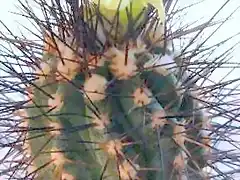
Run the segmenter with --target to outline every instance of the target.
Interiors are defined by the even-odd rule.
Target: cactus
[[[118,10],[114,11],[105,8],[103,12],[100,6],[102,0],[91,2],[85,1],[80,5],[75,1],[67,1],[66,5],[70,9],[67,13],[59,1],[49,4],[44,1],[38,1],[43,9],[45,21],[41,21],[35,16],[27,5],[21,4],[30,17],[38,23],[41,34],[37,36],[42,43],[27,42],[23,40],[7,40],[14,44],[24,55],[28,60],[27,65],[33,68],[29,78],[26,72],[21,80],[25,86],[22,91],[25,95],[26,101],[15,104],[13,114],[17,118],[16,132],[20,133],[19,139],[14,143],[22,155],[22,161],[17,166],[23,168],[24,179],[33,179],[92,180],[102,179],[117,180],[205,180],[210,178],[205,169],[212,163],[213,149],[212,135],[214,131],[211,122],[210,107],[206,107],[207,100],[205,91],[197,82],[200,78],[188,73],[184,68],[186,61],[187,55],[183,53],[179,55],[175,51],[173,37],[168,36],[169,32],[167,28],[168,19],[164,17],[158,8],[150,1],[143,6],[138,6],[136,11],[121,10],[121,18],[118,22]],[[166,8],[172,4],[169,0],[164,7]],[[211,26],[211,23],[203,26]]]

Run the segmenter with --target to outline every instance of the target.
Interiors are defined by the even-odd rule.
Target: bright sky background
[[[190,22],[198,20],[203,20],[202,17],[206,20],[216,12],[222,5],[227,0],[205,0],[205,2],[196,6],[195,8],[191,8],[187,15],[185,20]],[[9,28],[16,33],[20,30],[16,27],[19,25],[18,22],[25,25],[25,26],[29,27],[31,26],[28,21],[25,21],[17,16],[10,13],[9,11],[16,12],[16,10],[13,5],[18,2],[15,0],[2,0],[0,8],[0,20],[7,24],[8,28]],[[209,44],[214,43],[226,38],[240,31],[240,9],[234,16],[232,20],[225,24],[217,34],[210,39]],[[223,12],[218,17],[219,20],[221,17],[225,17],[231,13],[234,9],[240,6],[240,0],[231,0],[230,4],[225,7]],[[212,78],[217,80],[224,76],[230,69],[221,69],[216,71]],[[235,58],[231,61],[240,62],[240,48],[238,48],[233,55]],[[227,78],[232,79],[238,77],[240,77],[239,73],[239,69],[237,69]],[[180,0],[181,4],[189,4],[189,2],[199,2],[196,0]],[[232,44],[233,44],[240,40],[240,38],[238,37],[225,46],[226,48]],[[225,49],[220,49],[219,52],[223,51]],[[226,146],[222,146],[226,148]],[[0,75],[1,77],[1,70]]]

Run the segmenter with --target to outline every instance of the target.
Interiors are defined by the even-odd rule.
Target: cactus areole
[[[82,4],[77,13],[73,1],[68,1],[73,13],[73,21],[68,21],[55,31],[45,30],[43,54],[39,67],[35,68],[36,80],[28,87],[29,99],[24,115],[24,125],[28,130],[27,139],[24,143],[25,152],[32,158],[27,170],[28,176],[34,179],[59,180],[97,180],[101,179],[112,180],[171,180],[196,180],[205,178],[203,170],[207,163],[210,142],[207,134],[200,131],[201,128],[209,128],[209,123],[205,113],[201,109],[193,113],[192,109],[201,105],[191,97],[195,96],[183,86],[178,73],[180,68],[170,48],[171,42],[164,38],[164,24],[165,19],[163,3],[161,0],[131,0],[114,1],[106,0],[95,0],[94,2]],[[170,69],[166,63],[174,64]],[[193,131],[190,127],[196,127]]]

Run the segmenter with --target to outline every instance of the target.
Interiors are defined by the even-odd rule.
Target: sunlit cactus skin
[[[27,129],[26,137],[23,146],[24,151],[30,158],[27,174],[29,178],[39,179],[86,180],[108,179],[113,180],[189,180],[208,179],[203,170],[209,159],[211,142],[207,132],[210,127],[207,111],[201,109],[201,103],[193,97],[198,96],[182,85],[184,80],[179,77],[180,66],[174,57],[174,51],[170,48],[171,41],[164,41],[164,26],[162,21],[155,30],[144,31],[152,26],[144,27],[143,31],[134,33],[129,31],[129,35],[121,34],[116,37],[112,36],[108,37],[109,31],[109,26],[100,26],[96,33],[96,37],[100,42],[95,42],[84,49],[77,40],[71,45],[71,40],[75,35],[72,27],[68,28],[69,37],[65,38],[62,27],[52,34],[47,29],[43,33],[43,39],[44,45],[40,65],[35,67],[35,74],[36,80],[26,88],[28,101],[23,112],[17,111],[18,115],[25,121],[23,128]],[[175,68],[168,68],[161,62],[165,57]],[[156,58],[160,59],[157,66],[153,63]],[[79,49],[85,52],[84,56],[80,56]],[[90,20],[85,19],[86,24],[90,25]],[[96,23],[96,19],[92,18],[91,22]],[[89,9],[83,5],[84,10]],[[153,35],[156,29],[157,34]]]

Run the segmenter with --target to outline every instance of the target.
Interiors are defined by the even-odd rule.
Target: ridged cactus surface
[[[199,105],[189,96],[193,96],[182,88],[177,80],[176,75],[161,67],[150,69],[140,65],[142,55],[144,61],[151,61],[153,57],[163,55],[145,52],[140,55],[136,54],[137,47],[128,50],[129,56],[125,64],[125,50],[114,47],[110,47],[102,57],[96,57],[95,67],[91,68],[88,73],[81,71],[81,67],[74,57],[68,57],[70,53],[68,46],[61,50],[66,53],[63,66],[61,59],[50,52],[45,52],[42,64],[45,77],[41,77],[36,83],[41,89],[29,87],[29,95],[31,99],[28,106],[33,108],[26,108],[27,116],[32,117],[26,119],[29,130],[27,134],[26,150],[33,158],[33,167],[38,168],[48,163],[47,167],[38,172],[39,176],[50,179],[54,179],[58,176],[66,177],[66,179],[97,179],[102,176],[107,179],[134,179],[138,178],[155,179],[171,179],[170,175],[176,179],[186,167],[188,162],[199,174],[206,163],[203,159],[208,147],[203,133],[199,131],[207,122],[205,115],[201,110],[187,117],[183,116],[184,112],[190,112],[194,105]],[[197,129],[193,130],[188,128],[190,126]],[[62,77],[57,76],[60,71]],[[167,54],[163,57],[170,58]]]
[[[190,56],[185,53],[186,49],[180,49],[181,53],[175,51],[174,41],[179,35],[180,29],[171,35],[172,27],[167,26],[172,17],[168,12],[172,1],[151,0],[113,1],[95,0],[90,2],[86,0],[81,2],[66,0],[67,11],[58,0],[49,3],[41,0],[37,1],[42,8],[44,18],[41,22],[31,10],[30,5],[19,2],[32,20],[39,25],[40,35],[34,34],[41,42],[35,42],[17,41],[16,46],[28,60],[26,64],[31,68],[31,73],[23,73],[25,77],[21,79],[25,86],[22,91],[25,96],[25,102],[16,104],[13,113],[18,120],[14,130],[21,135],[14,145],[21,153],[22,159],[18,166],[24,174],[24,179],[49,180],[209,180],[211,176],[207,172],[206,167],[212,167],[213,149],[212,136],[214,132],[209,111],[213,105],[207,103],[207,90],[197,83],[198,79],[204,78],[200,74],[190,75],[187,66],[193,56],[197,56],[198,50],[190,50]],[[202,24],[196,31],[209,24]],[[194,28],[188,31],[195,32]]]
[[[92,180],[102,179],[117,180],[146,179],[150,180],[191,179],[206,178],[202,168],[206,166],[210,143],[206,134],[199,129],[208,129],[208,119],[206,114],[202,111],[198,101],[194,100],[195,95],[182,85],[183,81],[179,76],[180,71],[179,62],[175,62],[172,51],[168,49],[170,42],[163,42],[164,23],[157,12],[151,19],[149,16],[151,8],[152,14],[156,9],[148,4],[142,14],[136,28],[132,27],[133,32],[125,30],[115,36],[107,25],[107,21],[102,18],[103,24],[96,32],[96,37],[100,41],[84,48],[79,46],[81,37],[77,38],[70,26],[66,32],[61,27],[54,33],[45,32],[43,54],[35,73],[38,78],[33,84],[28,87],[28,93],[29,101],[24,112],[26,116],[25,126],[28,130],[24,144],[25,151],[32,159],[31,164],[28,169],[28,175],[37,179]],[[83,15],[90,9],[96,13],[100,13],[94,4],[90,6],[82,6]],[[82,18],[87,27],[96,23],[96,19]],[[155,22],[156,30],[151,26],[145,27],[146,20]],[[127,22],[120,19],[119,26],[127,27]],[[164,63],[173,63],[172,69],[168,69]],[[199,105],[199,110],[192,112]],[[143,30],[136,32],[142,26]],[[79,55],[84,51],[84,56]],[[168,45],[164,49],[164,43]]]

